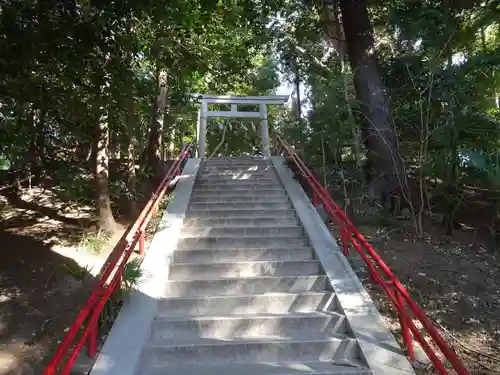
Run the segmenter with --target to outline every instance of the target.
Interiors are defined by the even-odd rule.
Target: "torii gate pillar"
[[[267,104],[273,104],[284,105],[288,100],[290,95],[256,96],[224,96],[202,95],[199,98],[201,99],[197,130],[198,153],[197,157],[201,159],[205,158],[205,152],[207,125],[207,117],[238,118],[260,118],[261,124],[262,151],[265,157],[270,157],[270,143],[268,123]],[[231,104],[231,111],[208,111],[208,104]],[[259,112],[238,111],[237,105],[259,105]]]

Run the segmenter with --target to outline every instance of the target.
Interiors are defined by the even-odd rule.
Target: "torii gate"
[[[235,118],[260,118],[261,122],[262,150],[265,157],[270,157],[270,147],[267,110],[267,104],[273,104],[284,105],[289,99],[289,95],[253,96],[227,96],[205,95],[199,95],[200,105],[197,128],[198,158],[203,159],[205,155],[207,124],[207,118],[212,117]],[[231,104],[231,111],[208,111],[208,104]],[[238,105],[259,105],[259,112],[242,111],[238,111]]]

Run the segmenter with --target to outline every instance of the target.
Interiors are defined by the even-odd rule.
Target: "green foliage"
[[[129,292],[136,288],[140,285],[141,279],[143,276],[143,271],[141,267],[142,260],[135,258],[128,262],[123,271],[122,278],[122,286],[125,291]]]
[[[91,252],[91,253],[98,254],[108,245],[111,237],[111,234],[105,231],[100,230],[97,233],[93,232],[84,235],[81,241],[80,247],[84,248]]]
[[[91,268],[85,267],[80,267],[79,265],[71,263],[64,263],[62,266],[65,271],[77,280],[82,281],[83,281],[88,278],[91,274]]]

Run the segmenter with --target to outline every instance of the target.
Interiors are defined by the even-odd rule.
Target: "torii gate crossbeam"
[[[197,130],[198,158],[205,158],[206,135],[207,129],[207,119],[211,117],[236,118],[260,118],[261,122],[262,150],[265,157],[270,157],[270,148],[269,131],[267,111],[267,105],[270,104],[284,105],[289,99],[289,95],[253,96],[227,96],[205,95],[199,95],[200,105]],[[208,111],[208,104],[231,104],[231,111]],[[238,105],[259,105],[259,112],[242,111],[238,111]]]

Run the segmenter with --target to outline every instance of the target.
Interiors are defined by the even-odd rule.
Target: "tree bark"
[[[129,193],[129,212],[131,216],[135,216],[138,212],[136,199],[137,199],[136,193],[137,181],[135,165],[135,136],[138,123],[137,118],[135,104],[133,97],[129,97],[127,105],[127,136],[128,140],[127,161],[127,189]]]
[[[346,60],[347,50],[345,40],[345,34],[339,18],[339,10],[337,6],[335,6],[332,13],[329,9],[324,9],[324,13],[328,18],[333,18],[334,22],[330,24],[329,31],[329,35],[336,38],[335,43],[332,39],[332,43],[338,52],[341,68],[341,73],[343,80],[343,93],[348,116],[348,124],[351,130],[353,139],[353,145],[352,149],[355,156],[356,167],[356,171],[359,175],[362,184],[364,185],[363,177],[361,171],[361,140],[359,128],[355,121],[355,117],[352,110],[350,102],[350,92],[349,88],[353,84],[349,80],[347,58]]]
[[[101,102],[99,108],[99,115],[96,138],[96,205],[98,220],[98,228],[111,232],[115,231],[116,224],[111,207],[111,201],[109,191],[109,148],[108,97],[109,82],[106,81],[101,87]]]
[[[296,61],[294,63],[294,76],[295,74],[294,80],[295,88],[296,92],[297,104],[296,112],[297,120],[300,124],[302,117],[301,107],[300,86],[300,74],[298,65]]]
[[[408,191],[404,171],[404,165],[398,150],[397,136],[385,87],[381,79],[377,66],[377,60],[374,49],[373,29],[370,22],[365,0],[339,0],[344,31],[348,48],[348,55],[351,67],[354,72],[354,81],[357,97],[361,101],[364,118],[361,125],[363,141],[368,151],[368,165],[371,170],[367,175],[372,196],[377,197],[383,206],[387,206],[391,195],[406,195]]]
[[[44,157],[44,149],[45,139],[44,135],[45,117],[45,111],[38,109],[34,109],[30,113],[33,127],[32,130],[32,138],[30,143],[29,152],[29,160],[28,165],[30,176],[33,175],[35,178],[35,184],[38,184],[39,178],[41,178],[42,172],[42,165]]]
[[[147,156],[147,164],[149,168],[157,174],[161,173],[161,154],[162,130],[167,98],[167,72],[163,69],[158,71],[158,94],[154,104],[153,105],[152,115],[150,125],[150,130],[148,136],[148,142],[146,154]]]

